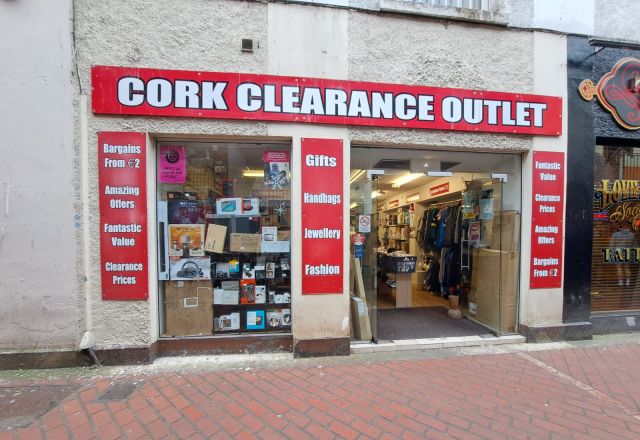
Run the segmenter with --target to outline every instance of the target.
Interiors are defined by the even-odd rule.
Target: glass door
[[[379,188],[379,175],[383,174],[383,170],[355,169],[351,171],[350,185],[351,253],[351,309],[353,330],[352,334],[355,341],[377,341],[377,249],[380,243],[379,232],[379,221],[376,203],[376,198],[380,195]]]

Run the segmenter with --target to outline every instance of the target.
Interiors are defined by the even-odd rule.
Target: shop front
[[[640,56],[637,50],[619,45],[613,47],[607,42],[590,41],[576,37],[570,40],[569,51],[573,66],[569,73],[569,87],[576,91],[570,96],[569,159],[568,192],[579,195],[571,202],[578,209],[588,209],[592,216],[575,219],[576,231],[586,239],[581,242],[568,241],[567,273],[572,272],[572,283],[565,286],[565,319],[596,333],[607,333],[637,330],[640,307],[638,276],[640,265],[638,250],[639,229],[638,208],[640,178],[638,157],[640,150],[640,102],[638,98],[640,71]],[[580,168],[570,166],[579,162]]]
[[[518,334],[521,305],[537,289],[559,288],[561,284],[564,161],[562,152],[473,152],[466,148],[432,149],[421,143],[409,146],[356,142],[346,126],[379,127],[457,132],[494,133],[554,139],[562,133],[562,99],[551,96],[268,75],[96,66],[92,67],[92,111],[95,122],[140,117],[142,131],[97,131],[100,221],[101,305],[128,301],[147,311],[156,341],[151,342],[160,355],[206,352],[294,351],[294,355],[349,354],[351,342]],[[191,132],[157,133],[152,121],[165,116],[179,120],[243,120],[272,126],[267,135],[258,136]],[[534,210],[531,222],[524,220],[524,209]],[[522,184],[529,173],[532,184]]]

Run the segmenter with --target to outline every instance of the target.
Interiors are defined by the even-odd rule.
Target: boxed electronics
[[[291,325],[291,309],[287,308],[273,308],[267,310],[266,314],[266,318],[267,324],[269,328],[276,328],[287,327]]]
[[[213,327],[212,290],[210,281],[167,281],[165,285],[165,302],[166,325],[165,336],[181,336],[211,334]]]
[[[181,280],[183,281],[192,280],[211,279],[211,265],[209,257],[197,257],[195,258],[182,258],[171,262],[169,271],[171,280]]]
[[[239,302],[239,281],[221,281],[221,288],[214,288],[214,304],[225,305],[237,305]]]
[[[246,330],[265,330],[265,310],[246,310]]]
[[[239,312],[234,312],[232,313],[223,314],[214,318],[214,323],[215,331],[225,331],[240,330],[240,316]]]
[[[228,215],[233,214],[238,215],[242,214],[242,198],[221,198],[216,200],[216,214],[226,214]]]
[[[230,248],[231,252],[252,253],[257,253],[261,252],[261,234],[252,234],[236,233],[232,233],[230,240]]]

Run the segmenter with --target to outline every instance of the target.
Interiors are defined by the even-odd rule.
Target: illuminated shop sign
[[[589,101],[596,97],[600,103],[613,117],[620,126],[629,130],[640,130],[640,59],[628,57],[617,62],[611,71],[606,74],[594,85],[592,80],[588,79],[582,81],[579,87],[579,92],[583,99]]]
[[[608,247],[600,248],[603,262],[613,264],[635,264],[640,263],[640,249],[634,233],[640,230],[640,181],[636,180],[622,179],[614,180],[602,179],[600,189],[596,190],[594,195],[597,208],[599,212],[594,213],[594,220],[608,220],[610,226],[611,234]]]
[[[562,101],[559,97],[486,91],[321,79],[267,75],[148,69],[123,67],[95,66],[92,70],[92,107],[95,114],[136,115],[295,122],[324,124],[374,126],[480,132],[492,132],[560,136],[562,124]]]

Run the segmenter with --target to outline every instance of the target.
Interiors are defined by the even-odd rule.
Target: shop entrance
[[[351,238],[351,301],[353,341],[383,341],[516,333],[519,262],[521,192],[520,159],[519,155],[359,147],[353,147],[351,153],[350,198]]]

